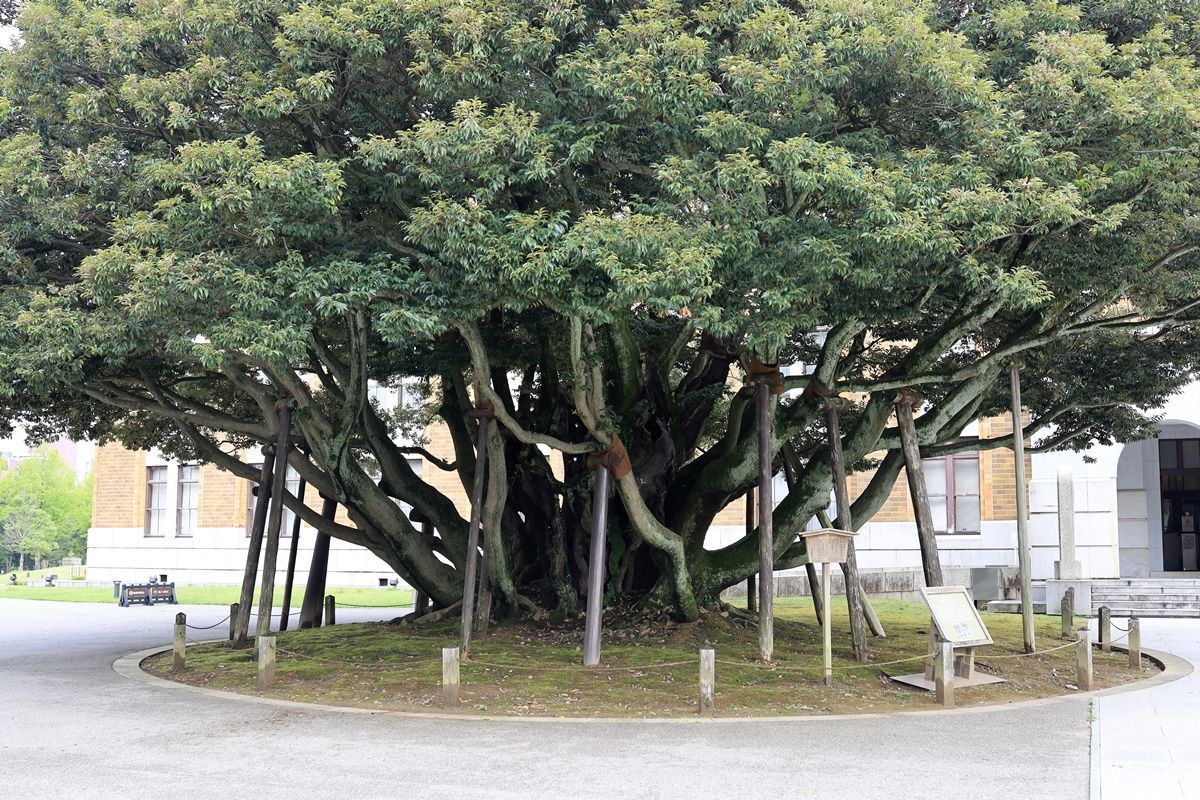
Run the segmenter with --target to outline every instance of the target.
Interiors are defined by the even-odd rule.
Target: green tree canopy
[[[1031,434],[1046,448],[1122,440],[1147,432],[1147,410],[1192,378],[1197,354],[1197,163],[1200,104],[1198,7],[1192,2],[915,2],[911,0],[751,0],[604,2],[585,0],[313,0],[194,0],[168,4],[59,0],[24,5],[21,42],[0,60],[0,363],[0,404],[45,436],[64,432],[198,457],[254,479],[236,451],[273,439],[278,400],[297,406],[292,463],[311,485],[347,506],[353,527],[299,513],[322,530],[368,547],[443,605],[460,597],[467,525],[451,501],[411,469],[391,418],[368,400],[367,382],[420,377],[431,389],[424,413],[449,427],[457,448],[452,470],[469,486],[476,463],[467,413],[476,401],[491,401],[500,422],[491,439],[484,540],[501,608],[531,603],[572,613],[577,607],[591,515],[585,454],[618,434],[632,461],[611,517],[609,594],[667,601],[684,617],[757,569],[757,533],[716,551],[702,546],[713,516],[756,482],[755,416],[738,382],[753,361],[809,364],[773,405],[776,450],[796,469],[796,485],[774,512],[774,548],[780,567],[804,558],[795,536],[828,501],[831,479],[820,386],[852,398],[842,442],[852,464],[885,453],[854,514],[861,522],[883,501],[901,466],[890,411],[896,390],[914,386],[926,397],[918,429],[927,454],[950,452],[970,420],[1003,409],[1009,360],[1025,361]],[[432,540],[396,511],[400,499],[436,523]],[[554,474],[548,450],[564,453],[563,472]]]
[[[56,451],[44,446],[12,468],[0,473],[0,547],[20,560],[23,554],[31,555],[35,560],[59,559],[65,556],[83,557],[86,552],[86,538],[91,519],[92,497],[91,477],[80,482],[71,468]]]

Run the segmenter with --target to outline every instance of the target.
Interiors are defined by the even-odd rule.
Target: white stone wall
[[[168,580],[181,584],[241,584],[248,544],[245,528],[200,528],[194,537],[146,537],[140,528],[91,528],[88,535],[87,572],[89,581],[106,581],[143,582],[152,576],[168,575]],[[327,587],[377,587],[380,580],[397,579],[396,574],[388,565],[366,549],[333,538],[331,542]],[[301,588],[306,580],[316,536],[314,529],[302,524],[297,553],[296,585]],[[282,588],[288,560],[292,538],[280,538],[276,585]]]

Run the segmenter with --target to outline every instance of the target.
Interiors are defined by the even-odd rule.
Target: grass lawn
[[[698,649],[706,645],[716,649],[716,713],[720,715],[829,714],[931,708],[934,695],[888,681],[888,676],[921,672],[922,661],[875,666],[927,652],[929,619],[923,604],[878,600],[874,604],[889,636],[871,641],[871,665],[853,662],[844,600],[833,607],[835,687],[826,691],[821,678],[821,639],[809,599],[789,598],[776,601],[776,664],[764,665],[757,660],[757,631],[742,622],[711,611],[695,623],[677,624],[616,613],[608,614],[601,669],[581,668],[582,619],[559,625],[518,621],[504,623],[472,647],[471,659],[462,665],[462,712],[504,715],[621,716],[690,716],[697,709]],[[380,709],[439,709],[440,649],[456,641],[459,621],[450,619],[429,627],[386,623],[352,624],[280,634],[275,697]],[[958,705],[991,704],[1075,692],[1075,646],[1027,657],[1011,658],[1022,652],[1020,615],[984,614],[996,644],[977,651],[977,669],[1007,679],[1005,683],[956,691]],[[208,645],[189,648],[186,672],[171,676],[169,654],[145,662],[147,670],[194,684],[255,694],[256,667],[251,651]],[[1124,654],[1094,652],[1094,684],[1097,689],[1135,680],[1158,670],[1145,659],[1141,669],[1128,668]],[[1061,646],[1059,618],[1043,616],[1036,618],[1039,650]]]
[[[111,587],[72,587],[12,586],[5,583],[0,586],[0,599],[7,598],[34,600],[52,600],[73,602],[116,603]],[[339,604],[378,607],[389,607],[412,604],[412,593],[409,589],[344,588],[334,588],[326,591],[335,596]],[[203,605],[229,605],[237,601],[240,590],[238,586],[186,586],[177,588],[177,596],[180,604]],[[292,598],[292,608],[299,609],[303,598],[303,587],[297,587]],[[283,588],[277,585],[273,600],[276,608],[282,605]]]

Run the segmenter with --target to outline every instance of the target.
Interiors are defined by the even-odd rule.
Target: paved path
[[[946,797],[997,798],[1087,798],[1089,766],[1089,702],[1085,699],[968,713],[910,715],[874,718],[677,724],[459,721],[288,709],[162,689],[116,675],[110,667],[115,659],[138,649],[168,643],[175,607],[134,608],[0,599],[0,763],[6,766],[2,785],[5,797],[68,796],[115,798],[144,796],[153,789],[162,798],[238,797],[457,800],[476,798],[760,798],[928,800],[933,785]],[[196,625],[216,621],[224,614],[214,606],[185,609]],[[339,608],[339,620],[364,619],[372,612]]]
[[[1097,698],[1100,786],[1101,800],[1138,800],[1143,797],[1158,800],[1200,800],[1200,671],[1194,671],[1185,678],[1144,690]],[[1143,619],[1142,647],[1170,652],[1187,660],[1200,670],[1200,619]],[[1123,628],[1129,623],[1126,619],[1113,620]]]

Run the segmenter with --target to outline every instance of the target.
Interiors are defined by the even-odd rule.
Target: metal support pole
[[[1035,640],[1031,578],[1031,562],[1028,525],[1028,499],[1026,491],[1020,374],[1020,365],[1014,360],[1010,370],[1012,427],[1013,431],[1013,447],[1016,487],[1017,541],[1021,592],[1021,606],[1024,649],[1027,654],[1035,652]]]
[[[301,527],[301,516],[295,513],[293,522],[283,601],[279,629],[282,631],[287,630],[294,584],[294,580],[298,551],[298,544]],[[300,504],[304,503],[306,485],[305,481],[301,480],[298,487],[297,499]]]
[[[755,492],[752,487],[746,494],[745,507],[745,536],[752,536],[755,525]],[[747,595],[747,611],[752,612],[756,611],[757,603],[756,599],[758,578],[758,574],[751,574],[747,579],[746,591]]]
[[[592,513],[592,525],[587,584],[587,603],[584,645],[584,666],[597,666],[600,660],[603,601],[607,547],[606,542],[610,472],[606,465],[597,462],[595,470],[595,484]]]
[[[475,413],[478,420],[475,469],[471,500],[471,516],[468,537],[461,609],[460,643],[461,655],[465,657],[469,651],[473,626],[479,552],[479,546],[482,510],[487,466],[487,447],[490,418],[481,408]]]
[[[286,488],[288,443],[290,436],[291,409],[289,403],[283,401],[280,405],[278,438],[276,444],[276,466],[274,471],[271,494],[271,503],[263,561],[256,635],[262,636],[270,633],[279,545],[283,508],[283,496]]]
[[[831,563],[823,563],[821,573],[822,617],[823,655],[823,671],[824,685],[828,688],[833,686],[832,669],[831,606],[830,602],[831,592]]]
[[[268,487],[273,483],[273,473],[277,450],[269,445],[262,449],[263,459],[257,490],[254,514],[252,520],[244,574],[238,604],[238,611],[234,628],[233,647],[245,647],[249,641],[249,624],[267,514],[269,506]]]
[[[758,456],[759,476],[758,499],[759,537],[759,634],[760,656],[763,661],[772,661],[774,637],[773,621],[773,600],[774,592],[773,569],[774,556],[773,525],[773,470],[771,388],[766,378],[759,378],[757,385],[756,410],[758,426]]]
[[[330,545],[331,537],[326,533],[318,531],[315,538],[313,554],[307,579],[305,592],[302,602],[299,624],[300,629],[320,627],[321,623],[322,605],[326,589]],[[333,520],[336,515],[337,502],[331,498],[323,497],[323,501],[321,514],[324,519]]]

